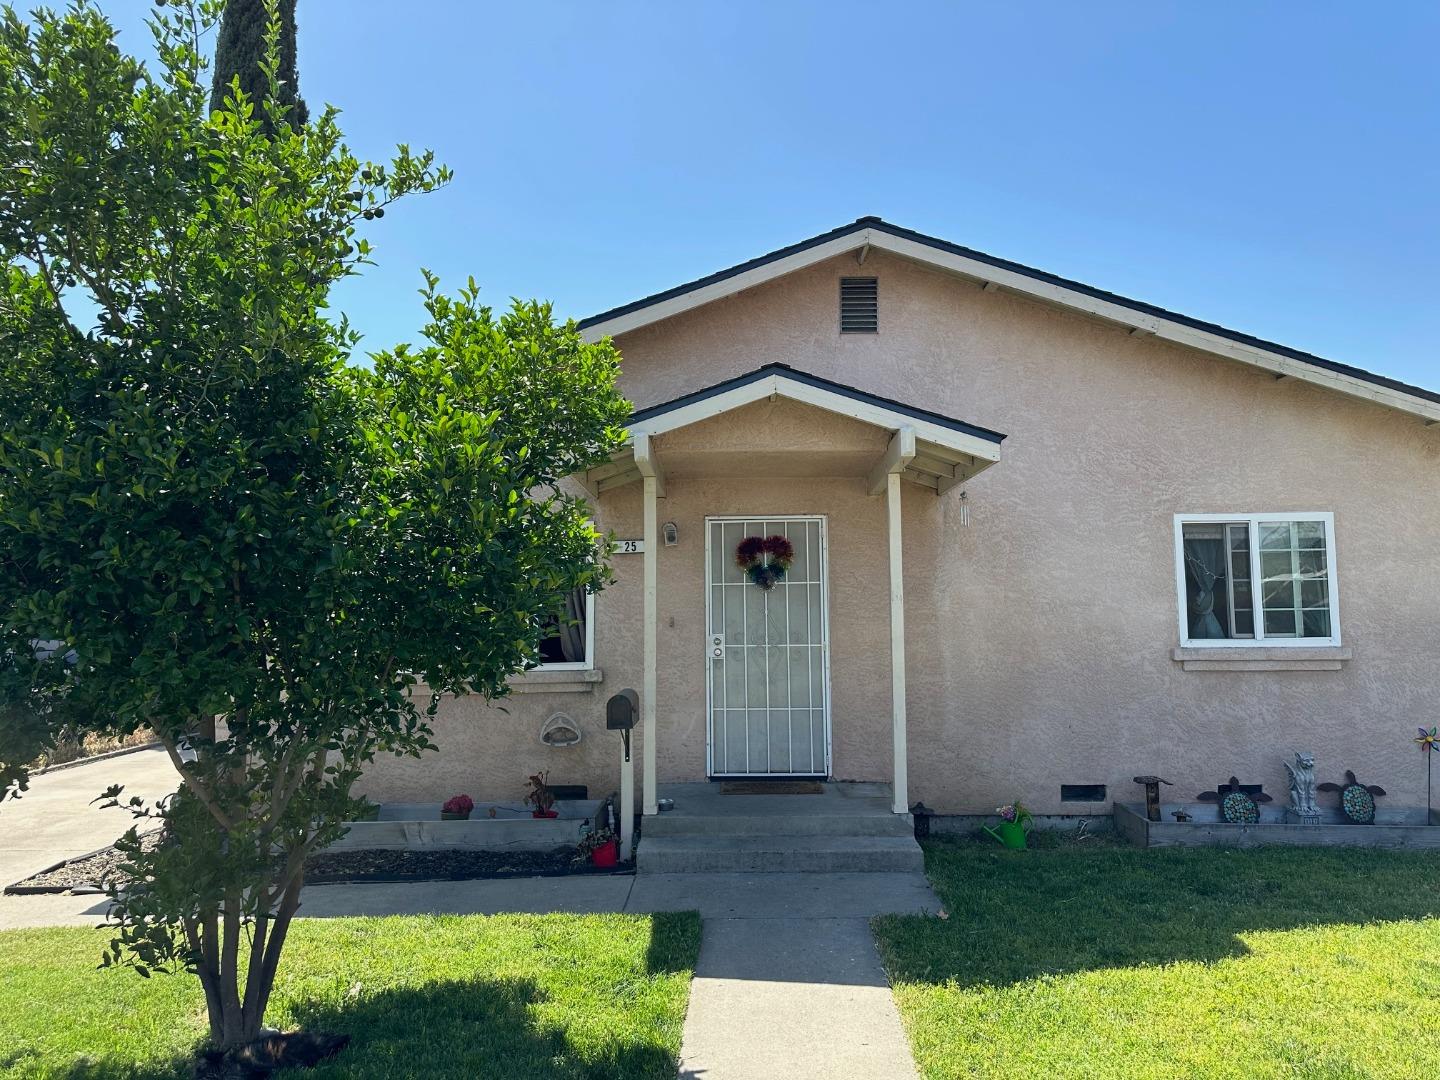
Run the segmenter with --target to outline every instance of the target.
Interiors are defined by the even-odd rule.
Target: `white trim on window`
[[[595,651],[594,647],[596,594],[592,591],[586,591],[585,638],[585,660],[578,662],[555,662],[541,663],[528,671],[589,671],[595,668]]]
[[[1257,514],[1247,513],[1176,514],[1174,518],[1174,535],[1179,639],[1181,647],[1186,649],[1265,648],[1310,648],[1342,645],[1334,512],[1278,512]],[[1263,593],[1261,586],[1260,525],[1278,522],[1322,522],[1325,529],[1329,611],[1331,635],[1324,637],[1278,637],[1266,635]],[[1249,526],[1251,589],[1251,600],[1254,612],[1255,636],[1243,638],[1190,638],[1184,547],[1184,526],[1188,524],[1243,524]]]

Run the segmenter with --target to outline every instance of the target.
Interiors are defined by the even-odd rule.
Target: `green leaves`
[[[473,280],[453,298],[425,273],[426,345],[378,354],[371,369],[347,366],[356,336],[328,307],[329,287],[367,262],[371,247],[357,231],[407,195],[432,191],[450,179],[431,154],[400,146],[390,163],[361,162],[344,144],[332,109],[294,128],[270,102],[234,92],[209,115],[198,39],[187,15],[161,8],[155,26],[160,67],[153,75],[114,48],[112,27],[83,3],[65,12],[0,17],[0,247],[6,266],[0,298],[0,793],[25,780],[25,767],[61,727],[122,733],[146,724],[181,762],[186,783],[168,804],[126,808],[163,825],[156,837],[123,839],[129,880],[116,883],[117,944],[110,957],[146,971],[194,970],[217,985],[240,976],[216,959],[219,939],[234,944],[242,928],[289,917],[304,855],[344,833],[355,777],[378,753],[417,754],[434,748],[428,724],[441,693],[505,694],[507,676],[534,661],[543,627],[575,588],[600,588],[609,578],[585,505],[558,485],[619,449],[629,408],[614,389],[619,359],[610,343],[587,344],[545,304],[517,302],[498,317],[480,304]],[[418,707],[411,691],[422,680],[438,693]],[[273,95],[278,67],[273,56],[260,65]],[[198,9],[203,28],[221,9],[210,1]]]

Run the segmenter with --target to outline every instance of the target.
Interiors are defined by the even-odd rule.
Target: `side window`
[[[593,642],[595,595],[585,589],[576,589],[567,596],[564,611],[556,614],[550,621],[550,632],[540,643],[541,662],[537,667],[542,670],[588,669],[593,667]]]
[[[1333,514],[1182,515],[1176,518],[1176,551],[1182,645],[1218,645],[1241,643],[1276,645],[1336,645],[1340,644]]]

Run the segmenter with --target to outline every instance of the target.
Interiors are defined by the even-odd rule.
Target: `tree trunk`
[[[239,896],[227,898],[225,910],[207,915],[197,924],[195,945],[199,944],[196,973],[204,989],[213,1049],[230,1056],[259,1037],[290,924],[299,906],[299,896],[303,883],[303,859],[300,871],[292,873],[283,885],[275,911],[262,915],[248,928],[241,918]],[[248,952],[247,966],[243,971],[238,958]]]

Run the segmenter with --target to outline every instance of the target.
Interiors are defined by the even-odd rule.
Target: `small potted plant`
[[[474,807],[473,801],[467,794],[458,794],[447,800],[442,807],[442,820],[468,820]]]
[[[619,839],[611,829],[602,827],[594,829],[582,836],[578,846],[576,861],[583,861],[588,855],[590,863],[597,867],[613,867],[617,865],[619,856]]]
[[[532,818],[558,818],[558,811],[554,809],[555,798],[548,786],[548,770],[530,776],[528,780],[529,790],[524,799],[525,803],[533,805]]]
[[[997,808],[996,812],[1002,820],[994,829],[984,825],[983,829],[1008,849],[1021,850],[1026,849],[1026,838],[1033,824],[1032,814],[1019,801]]]

